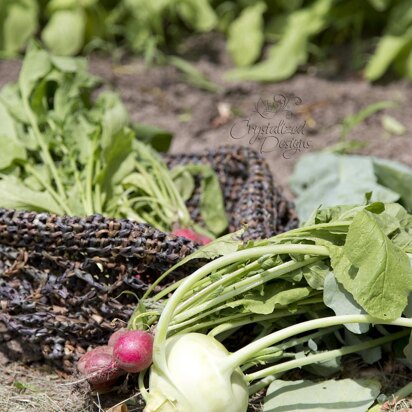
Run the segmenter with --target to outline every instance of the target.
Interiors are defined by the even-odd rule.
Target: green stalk
[[[244,318],[234,322],[221,323],[220,320],[216,321],[213,323],[209,322],[211,326],[217,323],[217,326],[209,332],[209,336],[215,337],[220,334],[229,331],[229,330],[241,327],[251,323],[255,323],[263,321],[271,320],[299,314],[303,313],[307,313],[307,308],[303,308],[293,312],[287,311],[283,312],[281,311],[277,311],[269,315],[258,315],[242,314]],[[324,305],[321,305],[316,308],[319,309],[325,309]]]
[[[273,375],[293,369],[302,367],[311,364],[324,362],[339,357],[377,347],[401,338],[410,334],[410,330],[402,330],[402,331],[386,336],[381,337],[373,340],[325,352],[286,362],[263,369],[256,372],[245,375],[247,381],[251,381]],[[410,322],[412,328],[412,320],[408,319]]]
[[[26,171],[30,172],[38,181],[53,197],[67,215],[72,215],[72,214],[71,210],[67,207],[67,205],[64,201],[59,195],[37,172],[31,165],[27,163],[24,167],[25,167]]]
[[[93,198],[93,180],[94,160],[96,148],[96,137],[94,137],[93,143],[92,152],[88,160],[86,167],[86,215],[91,215],[94,213]]]
[[[45,142],[41,133],[36,119],[30,106],[29,97],[22,93],[22,98],[23,106],[29,119],[31,125],[34,132],[35,137],[40,147],[44,163],[48,166],[56,184],[57,190],[63,201],[67,201],[66,194],[62,183],[59,175],[49,151],[46,142]]]
[[[343,315],[341,316],[334,316],[307,321],[294,325],[285,328],[275,332],[259,340],[247,345],[241,349],[229,355],[226,366],[227,370],[233,370],[237,367],[247,362],[254,357],[256,353],[283,340],[287,339],[295,335],[315,329],[350,323],[359,323],[382,324],[407,327],[412,328],[412,319],[403,318],[399,318],[391,321],[387,321],[375,318],[369,315]]]
[[[174,321],[179,322],[190,318],[199,313],[207,310],[221,303],[226,302],[241,294],[245,293],[247,291],[255,288],[269,281],[277,278],[285,274],[293,271],[302,267],[320,260],[317,256],[313,258],[309,258],[302,261],[290,261],[279,265],[275,267],[242,280],[235,284],[236,285],[229,286],[218,296],[203,303],[198,305],[193,308],[174,316]],[[306,245],[298,245],[302,247]]]
[[[239,262],[269,254],[287,254],[292,253],[309,254],[325,256],[329,255],[327,247],[312,245],[301,245],[272,245],[247,249],[235,252],[212,261],[197,270],[185,280],[175,292],[169,300],[163,311],[158,323],[157,332],[154,343],[153,356],[154,362],[166,371],[166,356],[164,348],[169,326],[177,307],[184,297],[193,287],[197,282],[215,270],[232,263]]]
[[[246,365],[242,365],[242,370],[246,370],[248,365],[252,366],[253,362],[259,361],[262,356],[266,356],[270,354],[279,352],[280,351],[284,351],[293,347],[306,343],[310,340],[330,334],[334,332],[340,328],[340,326],[335,326],[327,329],[318,331],[300,338],[289,340],[283,344],[278,345],[267,348],[255,354],[255,357],[249,361]]]
[[[186,310],[188,307],[193,306],[202,299],[210,295],[213,291],[235,279],[241,275],[245,275],[251,271],[257,269],[261,266],[261,262],[259,262],[260,259],[252,262],[245,266],[238,269],[230,274],[223,277],[217,281],[212,283],[206,287],[201,291],[197,293],[178,306],[175,313],[178,314]]]

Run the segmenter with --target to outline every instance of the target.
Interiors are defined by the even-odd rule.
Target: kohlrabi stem
[[[213,271],[235,262],[239,262],[269,254],[284,254],[295,253],[313,255],[328,256],[329,252],[326,247],[314,245],[271,245],[260,247],[256,247],[235,252],[221,257],[211,262],[200,268],[188,277],[184,281],[168,301],[159,319],[154,343],[153,360],[162,368],[166,368],[166,356],[164,347],[169,325],[177,307],[189,290],[200,280]]]
[[[369,341],[360,343],[355,345],[348,346],[338,349],[328,351],[285,362],[245,375],[247,381],[251,381],[263,378],[293,369],[302,367],[310,364],[324,362],[335,358],[373,348],[401,338],[410,334],[410,330],[402,330],[402,331],[386,336]]]
[[[344,324],[357,323],[384,324],[412,328],[412,319],[400,318],[390,321],[375,318],[369,315],[344,315],[342,316],[334,316],[306,321],[295,325],[290,326],[275,332],[257,341],[252,342],[241,349],[229,355],[226,366],[227,370],[233,370],[237,367],[247,362],[254,357],[255,353],[286,339],[298,334],[310,331],[310,330]]]
[[[247,291],[255,288],[269,281],[300,268],[320,260],[319,256],[299,261],[289,261],[281,264],[257,274],[243,279],[235,284],[229,286],[218,296],[183,312],[174,316],[174,321],[181,322],[197,314],[208,310],[211,308],[229,300]],[[303,245],[293,245],[295,246],[309,246]],[[287,245],[291,247],[292,245]]]

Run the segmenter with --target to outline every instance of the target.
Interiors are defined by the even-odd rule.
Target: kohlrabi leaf
[[[407,304],[407,300],[412,288],[412,271],[408,257],[402,250],[392,243],[379,225],[373,214],[366,211],[361,211],[355,217],[350,226],[344,247],[331,248],[331,262],[336,278],[353,296],[356,302],[371,315],[379,319],[390,320],[400,316]]]
[[[382,356],[382,350],[380,346],[372,347],[363,351],[357,352],[362,358],[364,362],[370,365],[380,360]],[[349,345],[348,346],[360,344],[364,342],[369,342],[373,340],[370,336],[364,335],[354,334],[347,330],[345,330],[345,345]]]
[[[362,314],[366,313],[355,301],[350,293],[347,291],[337,282],[333,273],[329,272],[325,279],[324,286],[323,298],[325,305],[332,309],[337,316],[341,315]],[[366,333],[369,329],[369,324],[346,324],[345,327],[352,332],[358,334]]]
[[[362,380],[344,379],[339,381],[333,380],[323,381],[318,383],[300,380],[296,381],[291,381],[275,380],[269,387],[264,401],[263,412],[284,412],[288,411],[301,412],[365,412],[374,401],[380,392],[380,385],[378,381],[372,380]]]
[[[372,201],[391,202],[397,201],[400,196],[395,189],[387,188],[379,184],[376,176],[372,158],[357,156],[343,156],[327,153],[314,153],[301,157],[296,166],[290,183],[293,191],[297,194],[296,206],[299,217],[302,221],[306,221],[317,208],[344,205],[364,204],[365,193],[372,192]]]
[[[374,170],[379,183],[384,186],[389,188],[400,195],[400,202],[406,207],[409,212],[412,212],[412,169],[399,162],[384,159],[374,158],[373,161]]]

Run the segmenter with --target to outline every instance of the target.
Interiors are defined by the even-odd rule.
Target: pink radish
[[[110,337],[107,345],[110,347],[114,347],[114,346],[119,338],[123,335],[129,331],[125,328],[121,328],[112,334]]]
[[[127,372],[136,373],[148,368],[152,362],[153,341],[153,337],[150,333],[140,330],[128,330],[118,338],[114,346],[113,357],[117,366]]]
[[[99,353],[106,353],[112,356],[113,350],[114,349],[108,346],[99,346],[85,353],[85,354],[81,356],[77,364],[77,368],[80,373],[82,374],[86,374],[85,367],[86,364],[89,359],[93,358]]]
[[[188,239],[204,245],[211,242],[213,240],[208,237],[200,234],[190,229],[179,228],[181,229],[176,229],[172,231],[172,234],[179,236],[184,237]]]

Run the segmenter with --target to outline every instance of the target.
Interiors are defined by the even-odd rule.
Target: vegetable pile
[[[139,303],[129,323],[129,329],[142,331],[149,328],[154,331],[153,364],[150,369],[149,392],[145,388],[143,372],[139,377],[140,389],[147,403],[145,411],[200,411],[211,412],[224,410],[237,412],[246,411],[249,397],[271,384],[268,394],[286,383],[278,378],[288,370],[301,367],[325,377],[339,370],[340,357],[356,352],[367,362],[376,362],[391,342],[399,341],[400,348],[406,347],[412,325],[410,293],[412,289],[412,218],[401,205],[374,202],[361,206],[342,206],[316,211],[304,226],[268,239],[243,245],[229,235],[207,245],[180,263],[200,257],[217,258],[187,277],[152,296],[155,284]],[[362,384],[365,389],[360,404],[364,410],[373,403],[379,393],[379,383],[373,380],[367,382],[351,380],[352,385]],[[336,410],[347,410],[348,404],[341,400]],[[409,350],[397,355],[411,360]],[[269,395],[263,410],[268,410],[272,401]]]
[[[4,149],[0,157],[0,207],[49,212],[60,215],[82,216],[96,214],[114,217],[124,217],[149,224],[166,232],[183,229],[199,232],[195,240],[201,243],[224,232],[228,225],[218,178],[213,170],[207,165],[194,165],[180,166],[170,172],[161,157],[146,143],[150,143],[157,148],[167,148],[171,136],[144,125],[130,123],[128,112],[116,94],[110,91],[101,91],[94,100],[92,94],[100,80],[88,73],[85,61],[80,58],[60,57],[50,54],[33,43],[28,48],[17,83],[7,85],[0,91],[0,144]],[[201,184],[201,200],[200,208],[205,227],[201,227],[193,222],[184,202],[192,196],[195,185],[193,180],[200,176]],[[203,199],[214,199],[213,205]]]

